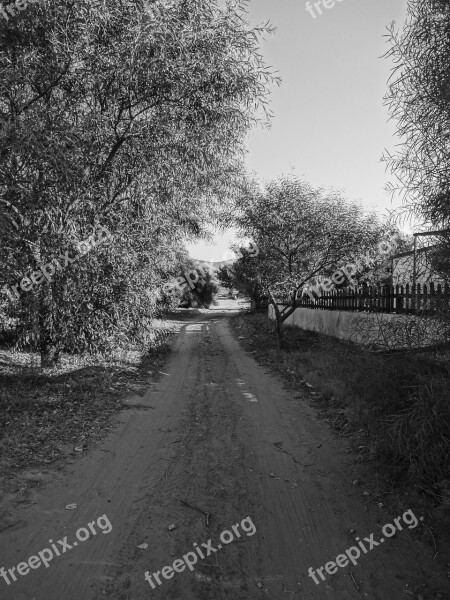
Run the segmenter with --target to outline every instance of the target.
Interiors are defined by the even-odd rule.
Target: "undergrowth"
[[[0,490],[15,491],[21,473],[28,469],[41,469],[68,457],[84,452],[94,443],[98,443],[114,425],[112,417],[125,407],[123,400],[127,395],[144,394],[148,389],[149,383],[158,378],[158,372],[171,351],[167,331],[161,331],[147,352],[136,351],[118,352],[107,357],[85,357],[63,354],[59,365],[51,368],[40,368],[38,357],[22,352],[13,352],[5,347],[0,347]]]
[[[367,433],[372,458],[396,479],[419,485],[428,490],[445,505],[450,506],[450,362],[447,357],[438,357],[428,354],[377,355],[352,344],[289,326],[285,330],[286,350],[279,351],[273,322],[264,315],[240,315],[233,322],[248,349],[255,351],[259,359],[271,365],[296,381],[307,380],[321,393],[324,403],[329,407],[340,408],[352,429],[364,428]]]

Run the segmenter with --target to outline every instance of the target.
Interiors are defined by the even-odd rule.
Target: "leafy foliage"
[[[179,270],[184,275],[179,277],[177,286],[181,293],[179,305],[184,308],[196,308],[200,306],[208,308],[215,302],[215,298],[219,290],[218,283],[214,271],[211,271],[193,260],[185,258]],[[190,280],[191,285],[186,284],[189,274],[193,274]],[[173,297],[179,297],[175,293]]]
[[[261,261],[258,261],[258,256],[255,256],[253,251],[249,252],[246,248],[239,248],[240,256],[229,265],[224,265],[219,269],[218,276],[219,280],[223,286],[229,289],[235,289],[245,297],[249,298],[254,304],[256,312],[260,312],[268,304],[268,296],[265,294],[260,274],[260,270],[262,266]],[[235,247],[234,251],[238,250]]]
[[[392,25],[389,36],[390,48],[387,55],[395,64],[385,101],[391,115],[397,122],[397,132],[400,139],[400,150],[394,155],[384,157],[398,181],[389,188],[404,194],[405,210],[437,226],[448,226],[450,222],[450,144],[450,4],[445,0],[411,0],[408,4],[408,18],[401,31]]]
[[[318,275],[340,266],[343,260],[353,253],[368,249],[380,238],[382,230],[375,215],[365,215],[358,205],[346,201],[336,192],[326,194],[323,190],[314,188],[305,182],[294,178],[281,178],[269,183],[263,191],[253,185],[242,198],[242,215],[239,220],[243,232],[254,239],[260,251],[258,258],[258,277],[263,292],[268,295],[277,315],[278,333],[282,344],[281,324],[297,309],[297,301],[306,283]],[[282,312],[278,309],[277,300],[281,296],[288,304]]]
[[[382,228],[383,237],[383,241],[388,242],[390,246],[382,244],[373,246],[363,257],[360,253],[352,253],[349,258],[350,261],[355,259],[355,265],[365,264],[364,268],[356,272],[353,281],[353,285],[392,285],[392,269],[391,256],[397,254],[411,250],[413,246],[413,238],[399,231],[397,227],[385,224]],[[340,284],[334,284],[337,289],[345,287],[349,284],[347,279]],[[332,271],[328,271],[327,276],[332,275]]]
[[[151,335],[151,318],[168,305],[161,296],[162,285],[174,272],[183,250],[182,241],[204,235],[209,224],[226,223],[243,178],[242,158],[246,131],[257,122],[265,123],[270,118],[265,107],[270,84],[276,81],[264,64],[258,50],[258,38],[271,27],[251,28],[246,21],[245,1],[183,0],[169,5],[165,0],[146,2],[64,0],[55,4],[43,1],[4,25],[0,33],[0,121],[3,125],[0,158],[0,209],[2,220],[17,223],[0,230],[0,261],[4,266],[0,282],[11,285],[28,272],[86,238],[93,225],[102,224],[115,238],[106,251],[94,251],[34,293],[23,296],[15,310],[20,322],[20,343],[40,349],[43,362],[56,360],[63,349],[75,352],[106,351],[124,339],[145,345]]]
[[[192,293],[196,299],[197,303],[202,305],[206,308],[209,308],[214,302],[219,289],[217,281],[211,272],[207,271],[206,270],[205,277],[200,280],[196,285]]]

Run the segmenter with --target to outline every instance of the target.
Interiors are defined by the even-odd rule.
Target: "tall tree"
[[[397,123],[397,133],[400,139],[398,153],[385,157],[396,179],[396,183],[389,185],[392,191],[398,190],[403,195],[406,215],[411,212],[422,221],[432,224],[434,229],[450,226],[450,5],[447,0],[409,0],[407,20],[401,29],[391,25],[389,38],[390,48],[386,56],[394,61],[394,67],[385,101],[391,115]]]
[[[63,347],[79,351],[100,349],[106,336],[111,344],[127,330],[132,341],[137,339],[138,324],[147,331],[151,324],[140,316],[154,314],[159,288],[176,267],[181,239],[202,235],[208,223],[224,222],[243,175],[242,158],[246,131],[257,122],[270,118],[265,109],[270,84],[275,81],[258,52],[258,38],[271,27],[253,28],[246,22],[245,1],[185,0],[169,4],[164,0],[148,2],[117,0],[66,0],[56,3],[43,0],[4,24],[0,32],[0,120],[4,125],[0,164],[0,195],[3,213],[10,219],[19,216],[18,228],[0,230],[0,259],[7,261],[2,283],[11,284],[64,250],[71,250],[99,223],[109,229],[115,240],[104,254],[90,253],[81,266],[71,267],[18,304],[22,323],[22,341],[40,348],[43,364],[54,362]]]

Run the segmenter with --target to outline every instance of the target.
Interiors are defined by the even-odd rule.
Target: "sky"
[[[282,79],[281,85],[272,89],[270,109],[274,115],[270,129],[257,129],[248,136],[247,167],[263,182],[281,175],[293,173],[315,186],[341,190],[349,200],[357,200],[367,209],[383,214],[399,205],[384,189],[387,182],[394,179],[380,160],[386,149],[393,152],[398,141],[395,135],[395,123],[390,120],[382,99],[387,91],[387,82],[393,65],[389,59],[381,57],[388,51],[387,28],[394,20],[400,26],[406,18],[406,0],[337,0],[329,10],[321,3],[321,15],[311,1],[311,12],[307,11],[305,0],[250,0],[249,5],[249,19],[254,26],[268,20],[278,29],[273,36],[266,36],[261,43],[261,50],[266,62]],[[235,239],[235,231],[215,234],[214,245],[201,243],[187,246],[192,257],[205,260],[223,260],[230,243]],[[334,0],[321,0],[332,6]]]

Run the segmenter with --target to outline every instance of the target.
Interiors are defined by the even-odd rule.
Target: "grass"
[[[127,396],[146,393],[151,383],[158,379],[160,370],[170,352],[170,342],[167,336],[159,335],[152,349],[143,355],[136,350],[107,357],[83,357],[63,355],[59,366],[51,368],[37,368],[38,356],[24,352],[13,352],[5,346],[0,348],[0,494],[17,493],[24,495],[33,484],[25,478],[28,470],[42,470],[63,463],[64,459],[80,455],[102,439],[114,426],[113,416],[126,407],[124,400]],[[170,330],[166,324],[159,324],[160,331],[165,327]]]
[[[448,360],[437,360],[434,356],[425,354],[403,355],[378,355],[346,342],[290,326],[285,328],[286,350],[278,350],[274,323],[264,315],[239,315],[232,322],[247,349],[253,351],[261,362],[270,365],[296,387],[305,379],[321,394],[316,403],[337,431],[347,435],[357,431],[364,431],[367,456],[392,482],[420,487],[428,492],[443,507],[450,508],[450,365]]]
[[[374,499],[388,505],[393,513],[414,507],[418,514],[427,515],[427,524],[419,534],[431,548],[434,558],[439,557],[443,564],[450,564],[450,433],[450,370],[448,357],[444,360],[425,354],[383,356],[375,354],[346,342],[294,327],[285,327],[286,349],[280,351],[278,347],[275,324],[264,315],[241,314],[230,321],[241,344],[262,364],[280,376],[293,393],[300,391],[303,398],[308,395],[310,403],[318,410],[318,416],[326,421],[339,436],[345,437],[364,472],[363,477],[373,489]]]

